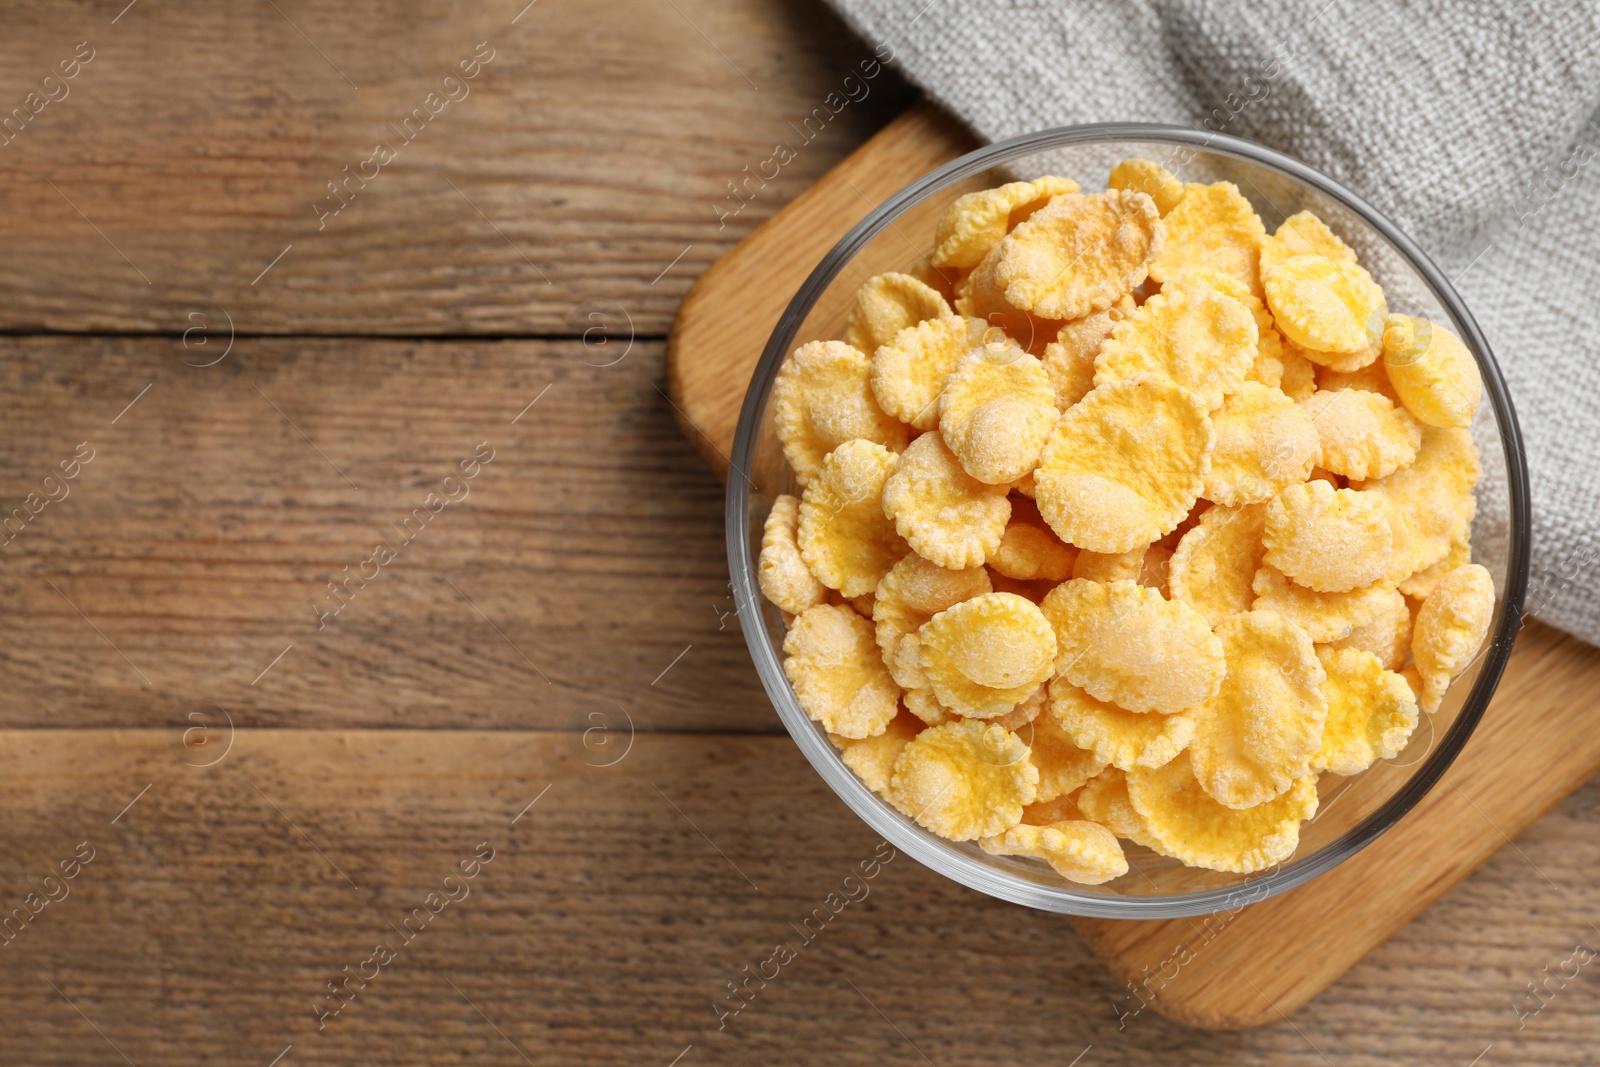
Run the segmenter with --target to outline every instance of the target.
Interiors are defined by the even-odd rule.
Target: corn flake
[[[930,687],[924,686],[906,690],[903,698],[907,710],[918,719],[928,726],[938,726],[958,720],[958,716],[940,703]]]
[[[1130,295],[1125,295],[1115,306],[1062,325],[1055,340],[1047,345],[1041,358],[1055,390],[1057,408],[1063,411],[1080,400],[1094,387],[1095,361],[1102,345],[1118,323],[1134,311],[1137,306]]]
[[[1344,593],[1319,593],[1296,584],[1270,565],[1264,565],[1254,576],[1252,587],[1256,595],[1251,610],[1272,610],[1306,631],[1313,643],[1330,643],[1348,637],[1356,628],[1371,625],[1389,609],[1391,587],[1380,583]]]
[[[1184,519],[1198,498],[1210,466],[1214,429],[1203,400],[1167,379],[1153,375],[1099,386],[1063,414],[1040,454],[1035,480],[1039,511],[1060,538],[1082,549],[1107,553],[1119,553],[1156,540]]]
[[[1358,480],[1383,477],[1413,462],[1422,439],[1422,427],[1405,409],[1396,409],[1388,399],[1376,392],[1352,388],[1333,391],[1319,391],[1300,403],[1315,425],[1319,449],[1317,465],[1331,472]]]
[[[999,244],[958,284],[955,306],[958,313],[982,322],[986,327],[1002,332],[1031,353],[1041,353],[1056,334],[1064,323],[1030,313],[1011,304],[1006,296],[1006,288],[998,275],[1004,246]]]
[[[1185,187],[1176,177],[1154,162],[1140,158],[1130,158],[1121,161],[1112,168],[1107,184],[1108,188],[1134,193],[1143,193],[1152,199],[1160,215],[1166,216],[1185,196]]]
[[[1409,655],[1413,622],[1412,613],[1404,595],[1398,590],[1385,590],[1383,607],[1374,622],[1353,628],[1348,636],[1330,643],[1327,647],[1338,649],[1355,649],[1373,654],[1387,671],[1398,671]]]
[[[1310,770],[1310,762],[1320,746],[1327,709],[1321,689],[1326,675],[1306,632],[1272,611],[1254,611],[1230,617],[1216,628],[1226,659],[1226,674],[1218,691],[1192,711],[1196,727],[1189,751],[1194,774],[1207,794],[1225,807],[1246,810],[1282,794]]]
[[[939,400],[939,432],[967,472],[979,481],[1007,487],[1035,467],[1041,449],[1058,419],[1053,387],[1041,362],[1010,343],[988,344],[964,356],[947,381]]]
[[[877,349],[870,362],[869,379],[872,394],[883,411],[919,430],[932,430],[938,424],[938,400],[948,377],[981,336],[984,327],[979,321],[956,315],[944,315],[903,329]]]
[[[1354,252],[1315,215],[1308,211],[1301,211],[1283,221],[1273,235],[1262,239],[1261,248],[1261,265],[1263,270],[1296,255],[1318,255],[1334,261],[1355,263],[1357,258]]]
[[[937,267],[971,268],[980,263],[986,254],[1000,242],[1011,229],[1048,203],[1054,196],[1078,192],[1078,183],[1065,178],[1046,176],[1031,182],[1011,182],[996,188],[969,193],[957,198],[945,211],[936,225],[933,265]]]
[[[1361,489],[1386,496],[1396,513],[1395,570],[1389,576],[1397,582],[1434,564],[1449,554],[1453,545],[1468,542],[1475,501],[1472,491],[1481,474],[1477,450],[1468,430],[1425,427],[1416,460],[1409,466],[1381,479],[1368,480]]]
[[[952,310],[941,294],[910,275],[890,272],[872,277],[859,288],[847,323],[844,341],[870,356],[881,345],[889,343],[901,331],[924,321],[949,316]]]
[[[842,761],[872,791],[881,795],[887,791],[894,764],[903,750],[925,725],[908,714],[900,713],[892,719],[882,734],[862,739],[832,738],[840,752]]]
[[[1127,711],[1113,704],[1098,700],[1059,676],[1049,683],[1049,716],[1075,745],[1092,753],[1103,763],[1125,770],[1163,765],[1186,749],[1195,734],[1195,722],[1192,712],[1182,712],[1170,715],[1157,715]]]
[[[1019,226],[1001,242],[996,277],[1010,305],[1047,319],[1069,321],[1109,307],[1145,279],[1151,260],[1161,252],[1164,229],[1153,200],[1144,194],[1112,190],[1096,195],[1073,194],[1057,197]]]
[[[1116,837],[1107,829],[1092,821],[1061,821],[1047,826],[1017,825],[1000,834],[980,839],[979,844],[988,854],[1030,857],[1043,860],[1058,874],[1068,881],[1079,884],[1098,885],[1128,873],[1128,864]]]
[[[1454,678],[1463,673],[1476,657],[1487,635],[1494,613],[1494,590],[1491,577],[1486,568],[1476,564],[1466,564],[1445,575],[1436,588],[1423,602],[1418,612],[1412,639],[1412,653],[1425,695],[1436,704]]]
[[[798,529],[800,500],[792,495],[782,494],[775,499],[764,525],[758,565],[758,582],[764,596],[783,611],[798,615],[826,599],[827,590],[810,572],[801,556],[796,539]]]
[[[1393,561],[1392,507],[1385,496],[1348,489],[1337,489],[1321,480],[1285,488],[1268,506],[1263,534],[1265,561],[1305,588],[1326,593],[1346,592],[1373,584],[1388,575]]]
[[[960,715],[975,718],[992,718],[1004,715],[1029,696],[1052,674],[1057,639],[1050,623],[1038,606],[1015,594],[993,593],[971,598],[934,616],[920,629],[921,663],[938,701]]]
[[[982,483],[967,473],[937,433],[919,435],[896,460],[883,488],[882,509],[915,553],[940,566],[954,570],[981,565],[999,547],[1012,509],[1005,486]]]
[[[894,565],[877,586],[872,615],[876,639],[885,661],[897,683],[908,690],[929,685],[921,670],[918,629],[934,615],[965,600],[992,591],[988,575],[982,566],[958,571],[943,568],[914,553],[909,553]]]
[[[1079,746],[1053,715],[1046,715],[1032,720],[1016,733],[1029,742],[1031,759],[1040,772],[1037,796],[1038,801],[1049,801],[1074,792],[1105,768],[1108,762],[1095,752]],[[1036,695],[1043,701],[1044,686]]]
[[[1027,581],[1043,580],[1057,582],[1073,576],[1075,560],[1081,556],[1077,549],[1062,542],[1041,524],[1018,520],[1014,510],[1012,520],[1006,527],[998,547],[987,558],[988,566],[1009,578]]]
[[[780,368],[773,389],[777,429],[784,453],[801,486],[806,486],[828,453],[847,441],[860,438],[881,444],[896,452],[904,448],[909,438],[905,427],[878,407],[868,384],[869,362],[861,352],[841,341],[811,342],[796,349]]]
[[[1157,850],[1190,865],[1217,871],[1246,874],[1262,870],[1291,857],[1299,845],[1299,824],[1316,813],[1318,802],[1315,775],[1298,778],[1289,789],[1271,800],[1242,811],[1218,804],[1201,787],[1188,759],[1179,757],[1160,768],[1127,772],[1127,792]]]
[[[1352,260],[1334,260],[1322,255],[1301,255],[1286,257],[1262,272],[1266,299],[1280,331],[1311,359],[1348,372],[1374,361],[1380,352],[1386,306],[1382,292],[1367,272]]]
[[[786,635],[784,669],[798,702],[812,720],[821,723],[829,733],[854,740],[882,734],[898,712],[899,692],[877,649],[871,625],[850,607],[823,604],[812,607],[798,617]]]
[[[1481,397],[1481,379],[1475,360],[1457,336],[1445,328],[1426,320],[1400,315],[1389,316],[1382,338],[1384,365],[1387,377],[1407,409],[1421,421],[1431,426],[1463,428],[1469,426]]]
[[[1259,297],[1262,291],[1259,269],[1259,241],[1266,234],[1263,223],[1235,185],[1224,181],[1209,185],[1189,183],[1183,197],[1163,219],[1167,232],[1164,247],[1149,267],[1150,277],[1164,286],[1201,270],[1214,270],[1235,277]]]
[[[1056,672],[1095,697],[1130,711],[1172,714],[1194,706],[1217,691],[1224,672],[1223,647],[1201,615],[1184,603],[1165,600],[1158,592],[1124,580],[1108,585],[1075,578],[1054,589],[1040,607],[1056,631],[1058,642]]]
[[[1327,770],[1345,777],[1362,772],[1377,760],[1394,758],[1404,749],[1418,721],[1418,708],[1411,690],[1403,677],[1389,670],[1371,653],[1352,648],[1336,649],[1317,650],[1327,677],[1322,690],[1327,702],[1327,715],[1320,747],[1310,766],[1313,771]]]
[[[925,829],[951,840],[962,841],[997,835],[1020,823],[1024,806],[1034,801],[1039,772],[1028,759],[1028,748],[1019,738],[1000,727],[975,721],[960,721],[927,728],[908,744],[895,763],[887,796],[891,803]]]
[[[1306,481],[1318,458],[1318,430],[1304,409],[1279,390],[1246,381],[1227,397],[1219,410],[1211,413],[1216,435],[1210,471],[1206,477],[1203,494],[1207,499],[1233,507],[1268,501],[1284,488]]]
[[[1160,853],[1158,844],[1145,827],[1143,818],[1134,808],[1128,795],[1127,778],[1124,770],[1111,766],[1089,781],[1073,797],[1085,817],[1106,827],[1119,837]]]
[[[819,581],[850,599],[870,592],[908,548],[882,510],[882,490],[896,461],[896,455],[882,445],[859,439],[844,443],[829,454],[802,494],[797,542],[806,565]]]
[[[1219,505],[1208,506],[1196,524],[1181,538],[1169,564],[1169,583],[1173,598],[1191,605],[1214,627],[1230,616],[1250,610],[1256,596],[1252,585],[1266,549],[1262,541],[1266,510],[1264,503],[1235,508]]]
[[[1225,394],[1238,389],[1257,359],[1259,335],[1254,317],[1246,306],[1223,292],[1187,281],[1167,286],[1117,324],[1096,357],[1095,385],[1100,385],[1148,374],[1162,375],[1200,396],[1211,410],[1221,406]]]

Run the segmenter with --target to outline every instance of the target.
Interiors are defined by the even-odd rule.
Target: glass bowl
[[[1049,130],[985,147],[939,168],[883,203],[845,236],[810,274],[779,320],[748,386],[733,447],[727,494],[726,531],[732,581],[747,643],[764,686],[788,732],[825,781],[876,833],[924,865],[982,893],[1047,911],[1112,918],[1166,918],[1227,911],[1302,884],[1349,858],[1398,821],[1436,783],[1474,730],[1505,668],[1517,630],[1528,570],[1529,504],[1524,452],[1511,400],[1486,341],[1449,281],[1410,238],[1377,211],[1339,184],[1285,155],[1240,139],[1175,126],[1103,124]],[[1286,215],[1311,209],[1351,245],[1385,291],[1391,309],[1448,324],[1478,361],[1486,395],[1473,429],[1483,463],[1472,557],[1489,568],[1497,591],[1496,614],[1483,649],[1432,716],[1423,714],[1406,751],[1349,779],[1323,774],[1318,814],[1302,826],[1300,847],[1289,860],[1250,876],[1193,869],[1127,842],[1129,874],[1096,887],[1068,884],[1039,861],[987,855],[974,843],[954,843],[928,833],[867,788],[843,763],[824,732],[800,707],[781,668],[782,618],[758,591],[756,565],[764,519],[777,493],[798,492],[775,433],[770,390],[781,363],[798,343],[841,337],[855,291],[868,277],[887,271],[914,272],[927,266],[936,218],[959,194],[1052,173],[1077,180],[1087,193],[1100,190],[1112,164],[1128,156],[1153,159],[1185,181],[1232,180],[1251,201],[1271,232]]]

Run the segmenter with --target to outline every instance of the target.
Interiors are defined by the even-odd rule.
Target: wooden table
[[[1293,1018],[1253,1032],[1201,1034],[1147,1012],[1118,1021],[1119,989],[1062,921],[971,894],[900,857],[872,868],[877,841],[821,784],[783,733],[751,670],[726,582],[719,486],[678,433],[662,389],[661,344],[677,301],[698,272],[914,98],[886,73],[764,184],[748,180],[868,52],[823,8],[796,0],[517,0],[475,5],[284,0],[241,6],[119,0],[0,11],[0,117],[20,106],[0,155],[0,515],[11,515],[0,549],[0,910],[12,914],[0,945],[0,1062],[33,1064],[854,1063],[1591,1063],[1600,1035],[1595,964],[1575,970],[1574,945],[1600,946],[1600,785],[1583,788]],[[875,874],[774,979],[728,993],[866,863]]]

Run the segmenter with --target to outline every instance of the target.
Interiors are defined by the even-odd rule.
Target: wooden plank
[[[718,476],[726,479],[729,450],[746,387],[771,332],[802,281],[830,249],[865,215],[916,177],[978,146],[969,133],[933,104],[921,103],[901,115],[799,197],[783,212],[711,266],[690,288],[676,317],[668,345],[667,382],[684,432]]]
[[[1466,1064],[1492,1045],[1482,1063],[1585,1064],[1600,1035],[1593,984],[1573,981],[1519,1029],[1514,997],[1593,935],[1600,788],[1570,799],[1510,848],[1289,1022],[1246,1033],[1198,1034],[1148,1012],[1120,1020],[1112,1008],[1119,989],[1061,919],[980,897],[899,856],[861,878],[879,843],[825,788],[786,738],[643,735],[620,762],[603,768],[575,735],[494,731],[239,731],[230,752],[209,768],[184,767],[176,730],[0,732],[0,773],[9,818],[0,823],[0,902],[25,909],[27,893],[56,893],[0,951],[0,992],[8,1006],[0,1053],[6,1063],[269,1064],[337,1064],[556,1063],[713,1065],[758,1062],[864,1064],[933,1062],[942,1067],[1009,1062],[1248,1065]],[[397,953],[319,1033],[314,1008],[345,966],[358,972],[381,941]],[[728,996],[726,983],[769,959],[780,941],[796,953],[720,1030],[712,1001]],[[461,894],[411,936],[396,932],[432,892]],[[443,882],[484,841],[495,853],[471,881]],[[43,881],[85,841],[95,851],[73,880]],[[856,895],[824,923],[811,917],[831,893]],[[810,917],[811,944],[795,931]]]
[[[678,434],[659,384],[661,343],[351,341],[242,338],[216,367],[185,366],[221,352],[226,336],[202,350],[195,335],[189,348],[169,339],[0,338],[0,515],[10,522],[0,548],[0,720],[7,725],[152,725],[225,708],[241,725],[582,726],[592,713],[627,713],[640,728],[779,730],[748,660],[731,599],[722,540],[722,490]],[[443,487],[484,441],[494,454],[473,479]],[[71,482],[44,481],[83,444],[94,453]],[[372,562],[379,542],[399,552],[390,563]]]
[[[1403,824],[1357,857],[1310,885],[1207,926],[1197,921],[1139,922],[1079,921],[1079,927],[1117,975],[1141,988],[1125,990],[1119,1011],[1151,1009],[1193,1025],[1220,1028],[1261,1027],[1304,1004],[1486,859],[1537,816],[1600,769],[1600,737],[1587,722],[1600,695],[1600,652],[1536,627],[1524,634],[1497,699],[1453,772]],[[831,242],[864,213],[858,178],[870,174],[884,197],[971,146],[964,131],[920,109],[900,118],[708,272],[687,297],[669,344],[669,379],[687,434],[717,471],[724,473],[743,391],[772,322],[819,257],[810,251],[816,242]],[[762,307],[765,322],[743,313],[750,292],[782,294]],[[791,248],[807,248],[805,256],[785,255]]]
[[[872,54],[822,6],[797,0],[458,4],[444,0],[222,5],[195,0],[130,6],[79,1],[54,5],[6,5],[0,15],[0,117],[38,96],[0,137],[0,293],[0,329],[183,332],[192,312],[231,315],[242,333],[576,334],[592,328],[661,335],[690,278],[910,101],[905,84],[880,67],[873,80],[844,82]],[[456,64],[477,54],[493,57],[472,80],[427,103]],[[83,41],[88,59],[70,79],[41,83]],[[395,150],[393,161],[368,163],[380,142]],[[795,158],[771,163],[777,143],[791,144]],[[415,108],[438,113],[403,125]]]

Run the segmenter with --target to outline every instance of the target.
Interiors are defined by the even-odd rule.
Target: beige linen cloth
[[[1279,3],[1220,0],[829,0],[859,34],[983,138],[997,140],[1054,126],[1117,121],[1173,123],[1247,138],[1289,153],[1346,185],[1393,219],[1433,257],[1465,298],[1506,376],[1526,442],[1533,503],[1532,564],[1526,606],[1542,620],[1600,644],[1600,115],[1600,7],[1568,1],[1388,3],[1319,0]],[[1503,542],[1506,514],[1492,503],[1502,486],[1483,485],[1475,541]],[[1481,433],[1480,448],[1497,447]]]

